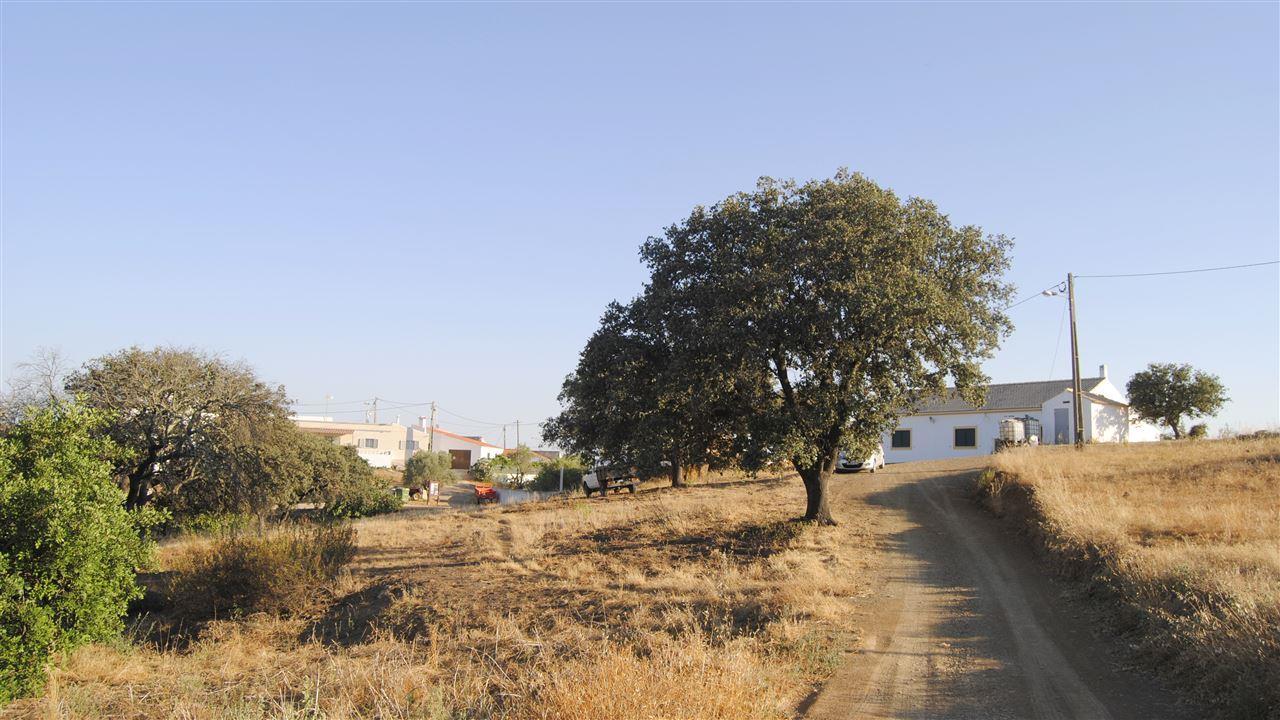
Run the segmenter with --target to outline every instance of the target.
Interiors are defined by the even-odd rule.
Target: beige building
[[[303,431],[328,438],[335,444],[354,447],[359,455],[373,467],[402,469],[415,451],[431,449],[450,452],[453,469],[465,471],[477,460],[501,454],[503,449],[484,441],[481,436],[466,436],[441,429],[402,425],[398,423],[375,423],[334,421],[332,417],[314,416],[293,416],[292,420]]]

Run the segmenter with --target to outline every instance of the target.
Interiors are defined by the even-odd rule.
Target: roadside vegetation
[[[1022,523],[1060,571],[1087,582],[1092,592],[1106,603],[1117,630],[1127,635],[1149,666],[1171,677],[1176,685],[1215,705],[1225,718],[1280,718],[1280,438],[1264,437],[1257,439],[1172,442],[1124,446],[1089,446],[1083,451],[1043,447],[996,454],[980,488],[989,507]]]
[[[332,579],[311,583],[304,597],[284,581],[257,591],[259,600],[215,615],[187,595],[159,600],[151,612],[135,617],[129,642],[90,645],[72,654],[42,698],[19,701],[8,708],[12,716],[244,718],[311,717],[609,719],[676,717],[722,719],[787,718],[837,663],[868,562],[865,507],[842,507],[847,522],[830,527],[792,521],[805,507],[789,481],[735,479],[721,484],[590,501],[572,500],[441,515],[404,513],[355,521],[356,551],[352,562]],[[195,536],[161,544],[159,567],[178,578],[221,577],[217,568],[246,567],[256,577],[275,575],[299,553],[248,551],[223,539]],[[235,586],[217,581],[216,592]]]

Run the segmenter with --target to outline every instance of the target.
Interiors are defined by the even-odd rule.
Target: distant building
[[[467,470],[476,460],[501,454],[502,448],[485,442],[482,437],[461,435],[438,428],[407,426],[396,423],[374,423],[335,421],[331,417],[313,416],[296,416],[291,419],[303,431],[331,439],[335,444],[354,447],[359,455],[374,467],[403,469],[408,458],[420,450],[448,451],[451,455],[453,470]]]
[[[988,385],[983,405],[975,407],[961,399],[952,388],[942,396],[925,401],[910,414],[902,417],[894,430],[885,433],[882,438],[887,463],[992,454],[1002,418],[1032,416],[1042,424],[1041,444],[1074,444],[1071,379]],[[1134,420],[1124,395],[1110,381],[1104,364],[1098,377],[1081,378],[1084,442],[1122,442],[1158,440],[1160,431],[1153,426]]]
[[[503,453],[503,448],[484,441],[482,436],[461,435],[438,428],[414,427],[413,430],[422,434],[427,439],[433,438],[430,446],[435,451],[448,451],[452,459],[452,470],[469,470],[474,463],[482,459],[494,457]],[[429,446],[424,444],[421,449],[425,449]]]

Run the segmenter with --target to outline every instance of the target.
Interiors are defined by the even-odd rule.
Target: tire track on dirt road
[[[832,481],[835,508],[861,502],[880,508],[875,529],[884,554],[872,595],[862,603],[862,640],[809,708],[806,717],[823,720],[971,718],[1057,720],[1126,720],[1144,718],[1177,720],[1196,716],[1149,677],[1121,669],[1112,656],[1109,640],[1093,637],[1083,609],[1063,600],[1061,589],[1043,574],[1024,541],[1007,531],[966,497],[982,459],[894,465],[875,475],[841,475]]]

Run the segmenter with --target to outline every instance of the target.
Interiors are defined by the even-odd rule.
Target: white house
[[[897,428],[884,434],[882,439],[887,463],[992,454],[1002,418],[1029,416],[1041,421],[1043,437],[1037,438],[1041,444],[1073,444],[1072,380],[995,384],[988,386],[984,403],[976,408],[958,397],[952,388],[944,396],[928,400],[900,419]],[[1157,440],[1159,436],[1158,428],[1133,420],[1126,398],[1111,382],[1104,364],[1098,377],[1081,378],[1084,442],[1120,442]]]
[[[335,444],[354,447],[358,455],[373,467],[402,469],[407,459],[420,450],[448,451],[451,455],[453,470],[467,470],[477,459],[502,454],[502,448],[485,442],[481,436],[465,436],[437,428],[402,425],[398,423],[371,423],[334,421],[332,417],[310,416],[293,416],[292,420],[302,431],[328,438]]]
[[[358,455],[373,467],[388,468],[403,468],[406,460],[414,451],[428,447],[421,428],[407,427],[398,423],[374,423],[335,421],[332,417],[316,416],[293,416],[292,421],[303,431],[330,439],[335,444],[354,447]]]
[[[432,428],[423,426],[412,429],[421,436],[421,449],[431,448],[435,452],[446,451],[450,453],[452,460],[452,470],[468,471],[475,462],[481,459],[494,457],[503,453],[503,448],[484,441],[482,436],[471,436],[459,434],[444,430],[438,427]]]

